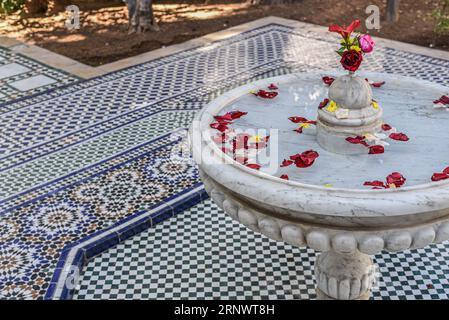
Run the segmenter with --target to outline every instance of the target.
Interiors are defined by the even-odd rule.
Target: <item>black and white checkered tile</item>
[[[235,222],[214,205],[210,199],[171,219],[170,219],[106,252],[90,261],[83,271],[75,299],[315,299],[313,271],[315,252],[310,249],[301,249],[282,243],[274,241],[253,232]],[[384,254],[374,257],[381,275],[376,287],[373,291],[373,299],[449,299],[449,247],[442,245],[434,245],[427,248],[394,254]]]

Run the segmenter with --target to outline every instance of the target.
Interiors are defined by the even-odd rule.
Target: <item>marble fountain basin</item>
[[[387,82],[380,88],[373,88],[373,97],[383,109],[383,120],[410,138],[408,142],[389,140],[384,154],[343,155],[329,152],[321,148],[316,139],[316,128],[312,125],[300,134],[294,131],[298,126],[287,119],[293,115],[313,120],[317,119],[317,106],[328,94],[328,86],[321,81],[322,76],[339,76],[339,72],[317,72],[292,74],[258,81],[227,92],[210,103],[198,114],[189,131],[190,146],[206,189],[214,201],[233,218],[253,230],[274,239],[298,246],[308,246],[323,253],[316,261],[317,298],[344,299],[367,299],[375,276],[372,262],[369,256],[384,251],[397,251],[422,247],[449,239],[449,179],[436,182],[431,180],[432,174],[438,172],[449,166],[449,111],[434,108],[433,101],[449,92],[449,88],[422,80],[380,73],[360,73],[360,77]],[[265,151],[266,155],[258,171],[235,161],[224,153],[212,137],[216,132],[210,128],[215,116],[237,110],[249,113],[232,123],[233,129],[271,135]],[[306,168],[280,167],[282,160],[311,149],[320,153],[313,166]],[[365,181],[384,180],[391,172],[400,172],[408,180],[401,188],[375,190],[363,185]],[[267,88],[272,83],[278,84],[279,95],[273,99],[262,99],[249,92]],[[288,175],[289,180],[281,179],[283,174]]]

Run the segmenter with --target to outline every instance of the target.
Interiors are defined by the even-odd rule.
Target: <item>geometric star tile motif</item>
[[[75,242],[80,241],[98,231],[110,228],[119,222],[148,211],[187,190],[191,190],[200,184],[197,170],[190,159],[179,158],[182,154],[183,139],[181,135],[174,133],[144,143],[135,149],[85,169],[73,181],[67,180],[64,184],[52,189],[52,192],[30,199],[3,211],[0,221],[0,298],[43,298],[53,278],[53,273],[66,246]]]
[[[296,247],[269,239],[246,228],[230,218],[209,199],[200,204],[110,249],[89,262],[82,273],[74,299],[315,299],[315,286],[313,270],[316,253],[310,249]],[[428,248],[397,253],[387,253],[376,255],[374,261],[381,274],[372,293],[372,299],[449,299],[449,293],[449,246],[442,244],[428,246]]]
[[[79,81],[77,77],[38,62],[5,48],[0,47],[0,106],[5,103],[30,96]]]
[[[203,193],[194,187],[199,181],[197,175],[188,180],[166,173],[177,169],[168,166],[162,174],[155,156],[173,143],[166,134],[178,128],[186,128],[197,111],[212,99],[233,88],[259,79],[290,73],[333,68],[339,67],[334,52],[334,37],[326,33],[313,33],[274,24],[244,32],[238,35],[88,80],[35,94],[25,99],[12,100],[0,106],[0,237],[0,297],[17,298],[61,298],[70,296],[69,292],[61,289],[67,263],[81,263],[93,252],[100,252],[130,236],[131,232],[119,229],[143,215],[147,227],[160,220],[166,209],[173,214],[200,200]],[[449,85],[449,61],[428,57],[379,46],[363,66],[364,70],[395,73],[414,77]],[[134,168],[125,180],[133,183],[130,187],[139,199],[132,197],[116,179],[121,175],[115,172],[120,165]],[[0,64],[18,63],[31,70],[35,69],[19,55],[13,55],[7,50],[1,50]],[[148,181],[143,176],[158,182],[160,195],[154,190],[148,195]],[[74,188],[92,184],[93,179],[99,186],[75,193]],[[7,78],[8,83],[22,80],[24,72]],[[51,73],[38,72],[52,79],[59,78]],[[111,197],[117,201],[104,202],[105,197]],[[83,245],[91,240],[89,250]],[[10,97],[10,92],[2,95]]]

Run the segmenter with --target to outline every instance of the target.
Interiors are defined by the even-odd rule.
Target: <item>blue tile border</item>
[[[200,182],[190,188],[182,191],[171,199],[173,202],[169,205],[164,203],[160,209],[149,215],[145,215],[149,211],[140,212],[123,220],[109,228],[88,236],[74,243],[67,245],[64,249],[59,261],[51,282],[48,288],[44,299],[49,300],[64,300],[71,299],[76,289],[68,289],[65,285],[58,295],[56,291],[58,283],[64,283],[68,280],[61,277],[62,270],[67,270],[71,268],[74,270],[81,270],[88,260],[105,251],[143,231],[148,229],[176,215],[208,198],[207,193]],[[86,244],[76,249],[75,256],[70,263],[68,260],[68,256],[76,245],[82,244],[90,239],[100,235],[100,238],[91,243]],[[146,216],[136,222],[126,225],[127,221],[143,215]],[[110,230],[119,227],[119,230],[114,231]]]

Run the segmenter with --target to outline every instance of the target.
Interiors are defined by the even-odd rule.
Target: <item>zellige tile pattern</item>
[[[182,144],[182,138],[173,132],[178,128],[186,128],[198,110],[213,98],[232,88],[262,78],[289,73],[332,68],[338,66],[333,51],[333,38],[326,34],[308,32],[273,24],[248,31],[229,38],[111,73],[103,76],[54,89],[53,84],[28,98],[11,101],[12,87],[2,94],[10,101],[0,105],[0,227],[0,298],[58,299],[70,297],[72,292],[63,288],[66,267],[83,264],[86,259],[192,205],[204,198],[193,163],[172,163],[170,155]],[[380,71],[412,76],[445,84],[449,84],[449,62],[388,48],[379,48],[371,59],[367,59],[365,70]],[[8,55],[0,64],[19,63],[33,71],[32,66],[17,55],[14,61],[6,50]],[[7,83],[19,81],[26,72],[7,78]],[[50,68],[48,73],[39,72],[53,79],[59,79]],[[144,216],[142,224],[127,224]]]

